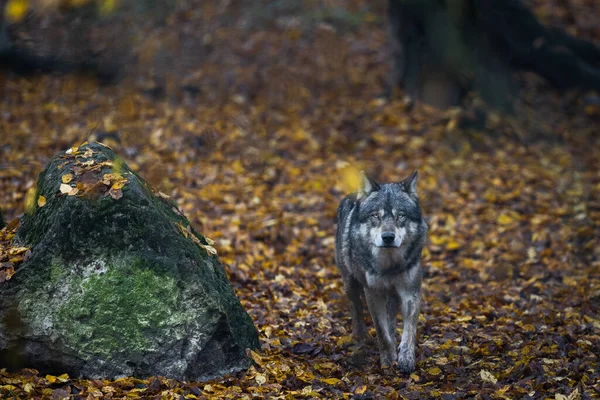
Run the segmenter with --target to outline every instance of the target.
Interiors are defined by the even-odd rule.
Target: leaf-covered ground
[[[259,328],[263,350],[251,355],[257,364],[245,373],[205,383],[173,381],[159,377],[146,380],[126,378],[113,381],[81,380],[24,370],[17,373],[0,372],[1,398],[222,398],[380,398],[583,399],[600,397],[600,122],[598,106],[584,94],[555,92],[535,77],[526,75],[514,119],[491,114],[481,131],[462,128],[468,113],[444,112],[398,100],[378,100],[386,77],[388,51],[383,12],[356,1],[348,3],[361,24],[344,15],[346,23],[314,13],[308,22],[281,15],[267,23],[250,16],[257,12],[215,2],[185,3],[160,27],[153,27],[134,49],[137,58],[122,83],[99,87],[93,80],[77,75],[18,77],[0,71],[0,203],[7,222],[24,212],[27,194],[46,161],[55,153],[90,139],[106,142],[153,185],[173,198],[199,231],[213,239],[237,294]],[[355,172],[362,168],[381,181],[399,180],[418,168],[422,207],[430,225],[430,237],[423,259],[425,274],[417,369],[409,377],[380,367],[375,347],[355,349],[350,334],[350,317],[333,256],[336,207],[353,185]],[[539,1],[537,11],[546,20],[598,40],[597,32],[570,24],[565,9],[551,7],[556,3]],[[26,248],[8,255],[10,234],[6,229],[1,236],[3,262],[24,257]],[[589,1],[587,10],[598,13],[598,7]]]

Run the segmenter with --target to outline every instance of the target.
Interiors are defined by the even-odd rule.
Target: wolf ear
[[[410,176],[401,182],[401,184],[409,195],[412,198],[416,200],[418,199],[417,190],[418,173],[416,169]]]
[[[372,192],[376,191],[380,189],[380,185],[376,182],[367,177],[363,170],[361,171],[360,184],[359,182],[358,194],[357,198],[360,200],[365,198]]]

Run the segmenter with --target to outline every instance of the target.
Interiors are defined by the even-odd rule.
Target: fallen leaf
[[[265,375],[263,374],[256,374],[255,379],[258,385],[262,385],[266,383],[267,381],[267,379]]]
[[[354,394],[359,395],[361,395],[365,393],[367,389],[367,386],[365,385],[360,385],[354,390]]]
[[[68,184],[61,184],[60,187],[60,192],[64,194],[66,194],[70,196],[75,195],[78,191],[76,187],[73,187]]]
[[[63,175],[61,178],[62,183],[67,184],[71,182],[73,178],[73,175],[70,173]]]
[[[449,240],[446,244],[446,249],[450,251],[456,250],[461,248],[461,244],[455,240]]]
[[[5,4],[4,12],[7,20],[12,23],[17,23],[23,20],[25,17],[29,8],[28,0],[8,0]]]
[[[485,382],[490,382],[488,383],[496,384],[497,383],[497,379],[493,374],[486,370],[480,370],[480,375],[481,379]]]
[[[249,350],[249,354],[250,356],[254,361],[257,365],[262,366],[262,358],[259,354],[252,350]]]

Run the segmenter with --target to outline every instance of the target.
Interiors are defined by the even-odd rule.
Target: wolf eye
[[[395,216],[396,221],[400,221],[405,219],[405,215],[401,213],[396,214],[396,218]]]
[[[378,220],[379,218],[379,213],[375,212],[370,214],[370,218],[372,218],[374,220]]]

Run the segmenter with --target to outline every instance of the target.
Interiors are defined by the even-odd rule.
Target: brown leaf
[[[0,269],[0,283],[2,283],[6,281],[11,279],[15,272],[14,267],[13,269],[12,263],[4,263],[1,265],[3,265]],[[4,266],[6,264],[11,264],[8,266]]]
[[[122,190],[118,189],[119,190],[114,190],[111,188],[108,192],[108,193],[112,199],[118,200],[123,197],[123,193]]]

